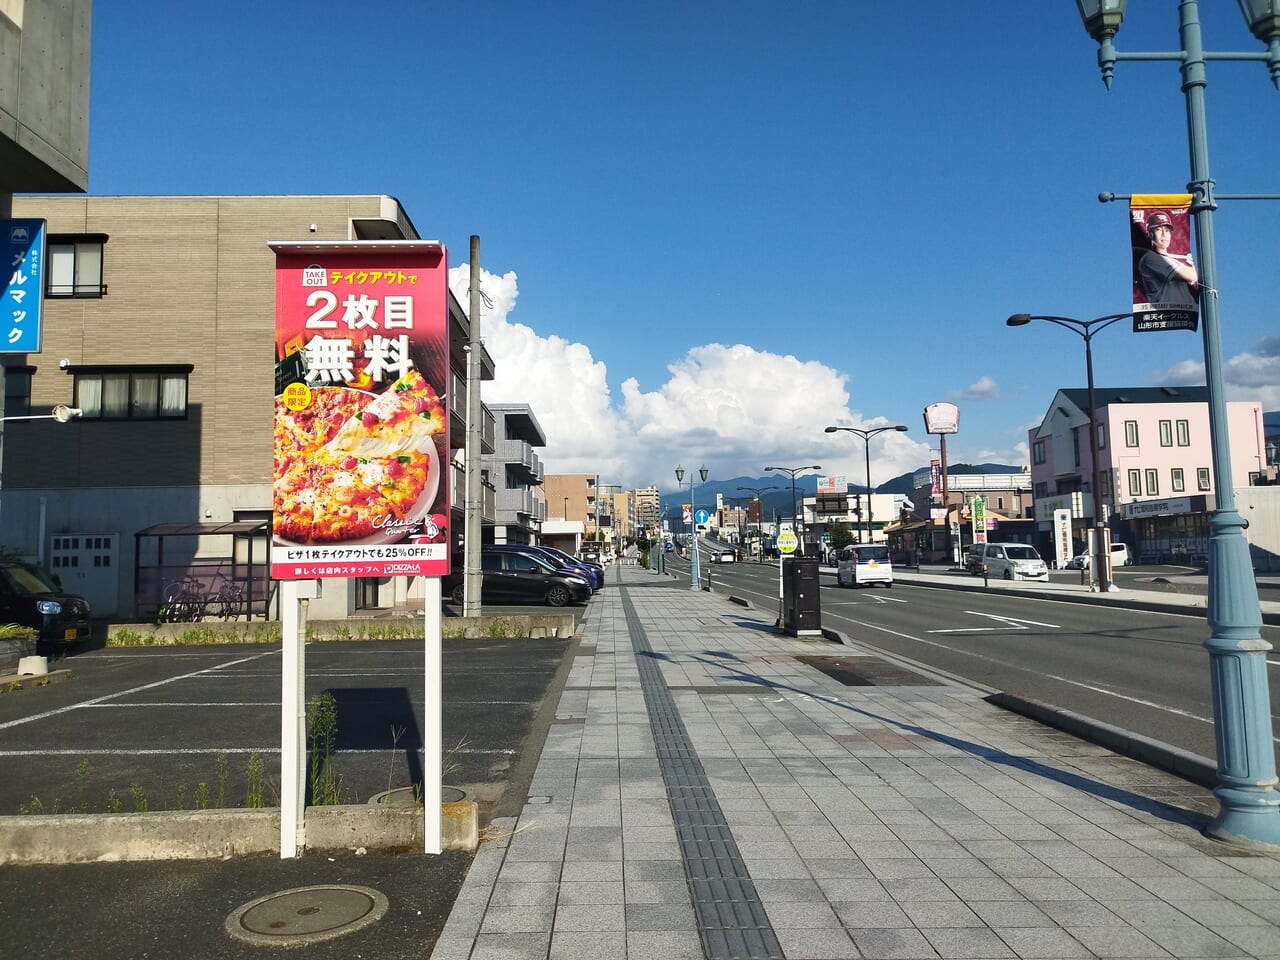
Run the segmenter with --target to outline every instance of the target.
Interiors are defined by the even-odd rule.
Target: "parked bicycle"
[[[219,570],[215,575],[215,589],[209,589],[195,576],[190,574],[165,586],[157,618],[158,622],[197,622],[208,616],[223,620],[237,619],[244,610],[245,596],[242,585],[232,580]]]

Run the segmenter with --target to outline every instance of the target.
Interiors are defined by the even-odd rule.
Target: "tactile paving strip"
[[[619,588],[632,648],[636,653],[640,681],[653,732],[657,753],[677,831],[704,952],[710,960],[780,960],[784,955],[740,854],[655,659],[644,655],[653,651],[625,587]]]

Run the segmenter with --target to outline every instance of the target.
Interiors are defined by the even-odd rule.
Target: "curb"
[[[280,810],[276,808],[107,814],[41,815],[0,817],[0,865],[16,865],[127,861],[223,859],[248,855],[280,852]],[[304,851],[356,849],[391,850],[422,848],[424,841],[424,814],[421,806],[390,807],[363,804],[306,807]],[[441,848],[474,851],[479,843],[478,805],[471,801],[441,804]]]
[[[1079,738],[1106,748],[1113,752],[1172,774],[1211,790],[1219,784],[1216,764],[1207,758],[1082,715],[1003,692],[998,692],[983,698],[993,705],[1019,714]]]

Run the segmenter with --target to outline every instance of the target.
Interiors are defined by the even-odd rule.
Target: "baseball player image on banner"
[[[1198,326],[1199,275],[1191,254],[1190,194],[1135,194],[1130,197],[1130,221],[1133,258],[1133,288],[1134,332],[1173,330],[1196,330]]]

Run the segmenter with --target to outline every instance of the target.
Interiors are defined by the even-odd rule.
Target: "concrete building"
[[[61,403],[84,408],[85,416],[66,425],[47,420],[10,424],[6,434],[0,544],[53,566],[68,587],[93,600],[95,615],[150,616],[162,585],[197,567],[220,563],[253,588],[253,600],[267,609],[272,585],[263,575],[272,503],[273,434],[274,255],[267,245],[270,240],[422,239],[405,211],[392,196],[362,196],[106,197],[20,197],[13,202],[16,216],[47,218],[50,241],[95,255],[101,276],[47,302],[43,355],[14,361],[33,411]],[[467,317],[449,296],[450,383],[440,386],[450,405],[451,464],[442,464],[450,493],[455,544],[463,529]],[[387,607],[406,600],[416,586],[402,578],[328,581],[312,615],[344,616],[360,608]],[[486,412],[482,426],[482,452],[494,450],[494,420]],[[488,523],[496,518],[491,487],[481,510]],[[485,351],[481,378],[493,379],[493,361]]]
[[[594,536],[599,529],[597,477],[593,474],[544,474],[543,487],[548,519],[542,526],[542,541],[577,556],[586,535]]]
[[[493,524],[485,529],[484,542],[529,544],[537,542],[542,525],[547,518],[547,500],[542,487],[543,465],[535,449],[546,446],[545,434],[528,404],[490,404],[486,407],[494,418],[495,430],[494,452],[482,458],[485,472],[496,489],[496,514]]]
[[[0,5],[0,126],[0,217],[8,217],[9,196],[15,193],[83,193],[88,187],[91,24],[92,0],[21,0]]]
[[[1139,562],[1203,563],[1208,555],[1209,515],[1216,507],[1206,386],[1146,388],[1096,388],[1100,490],[1093,491],[1093,469],[1088,432],[1088,392],[1084,389],[1059,389],[1038,427],[1028,432],[1036,521],[1043,545],[1047,547],[1054,509],[1070,509],[1077,550],[1098,513],[1111,530],[1111,539],[1125,542]],[[1255,401],[1233,401],[1226,404],[1233,480],[1240,489],[1266,476],[1265,432],[1260,404]],[[1277,543],[1262,547],[1275,553]]]

